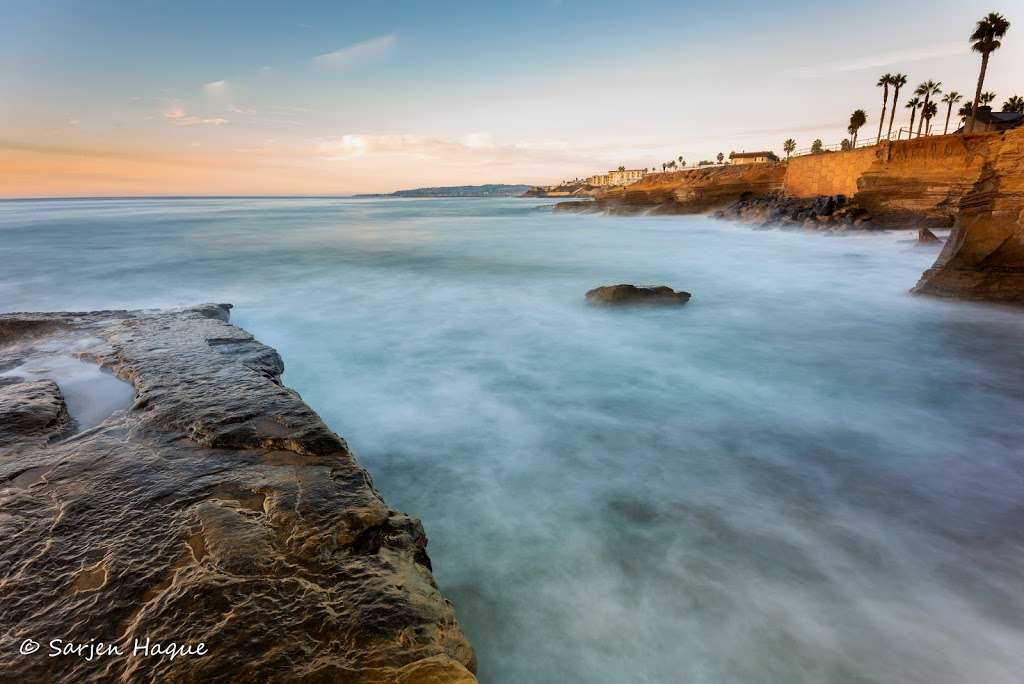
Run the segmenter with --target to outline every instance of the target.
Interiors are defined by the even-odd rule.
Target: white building
[[[591,185],[595,186],[626,185],[642,178],[646,175],[647,169],[618,169],[609,171],[605,174],[599,174],[587,178],[587,182]]]

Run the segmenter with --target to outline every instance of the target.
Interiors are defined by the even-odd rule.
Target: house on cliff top
[[[776,162],[780,159],[771,151],[758,151],[756,152],[730,152],[729,158],[732,164],[750,164]]]
[[[978,108],[974,133],[1003,131],[1021,126],[1024,121],[1024,114],[1012,111],[1008,112],[1004,111],[997,112],[992,110],[991,106],[983,106]],[[957,132],[964,132],[965,127],[961,127]]]

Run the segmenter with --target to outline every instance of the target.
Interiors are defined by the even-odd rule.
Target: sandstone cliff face
[[[699,168],[669,173],[651,174],[633,184],[598,194],[596,200],[597,208],[612,213],[630,213],[643,212],[667,214],[691,214],[700,213],[723,206],[744,197],[761,195],[782,190],[786,169],[785,164],[757,164],[751,165]]]
[[[283,365],[278,354],[227,322],[227,305],[164,313],[16,314],[0,316],[0,366],[15,370],[27,358],[45,358],[63,343],[88,345],[79,355],[94,360],[135,386],[135,403],[92,429],[67,437],[64,406],[54,383],[5,384],[0,409],[18,415],[17,431],[2,414],[6,440],[0,446],[0,635],[0,680],[15,682],[473,682],[474,653],[460,630],[451,604],[441,595],[432,579],[425,535],[419,521],[387,507],[345,445],[294,392],[281,384]],[[88,644],[91,639],[122,647],[126,655],[48,657],[51,638]],[[206,644],[209,656],[130,656],[135,639],[142,643]],[[18,645],[28,638],[43,643],[38,653],[21,655]]]
[[[874,222],[883,227],[949,227],[953,225],[959,212],[961,199],[974,187],[1001,136],[997,134],[933,136],[886,144],[878,147],[876,158],[860,177],[855,201],[871,215]]]
[[[925,272],[913,291],[920,293],[947,297],[1019,304],[1024,304],[1024,128],[1004,133],[985,136],[986,155],[975,181],[960,202],[960,209],[954,230],[934,266]],[[969,136],[967,144],[978,144],[970,139],[982,136]]]
[[[885,149],[876,146],[847,151],[827,152],[799,156],[788,159],[784,185],[784,195],[793,198],[811,198],[840,195],[851,197],[859,191],[858,183],[865,171],[869,169]]]

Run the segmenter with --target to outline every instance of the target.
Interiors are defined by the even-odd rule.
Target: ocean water
[[[553,214],[537,200],[200,199],[0,202],[0,307],[3,311],[160,307],[224,300],[236,304],[233,320],[282,352],[286,379],[349,443],[389,503],[424,520],[438,584],[453,601],[479,658],[481,682],[561,682],[1020,682],[1024,665],[1024,313],[996,307],[939,301],[906,294],[938,250],[915,247],[907,232],[840,236],[762,230],[700,217],[611,217]],[[682,309],[606,311],[584,305],[587,288],[618,282],[670,285],[695,294]]]

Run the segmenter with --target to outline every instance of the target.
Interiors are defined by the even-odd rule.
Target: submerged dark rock
[[[682,291],[675,291],[671,288],[666,286],[638,287],[631,284],[617,284],[619,285],[602,286],[591,290],[586,293],[585,297],[588,302],[594,304],[612,306],[635,305],[685,305],[690,299],[692,294]]]
[[[918,232],[918,244],[924,245],[939,244],[943,241],[935,235],[932,231],[925,227],[921,227]]]
[[[0,316],[0,357],[36,358],[47,353],[37,340],[90,345],[78,356],[93,360],[134,385],[135,403],[87,431],[47,443],[65,430],[57,386],[47,381],[2,386],[0,425],[16,437],[0,446],[0,569],[1,679],[22,682],[474,682],[475,654],[460,629],[453,608],[433,583],[421,522],[388,507],[345,445],[280,377],[284,367],[277,353],[227,321],[229,305],[213,305],[173,312],[97,312],[85,314],[15,314]],[[91,639],[120,647],[127,655],[48,657],[50,638],[87,645]],[[206,645],[207,656],[132,657],[134,642]],[[43,643],[38,653],[21,655],[17,646],[28,638]],[[27,400],[48,408],[17,413]]]

